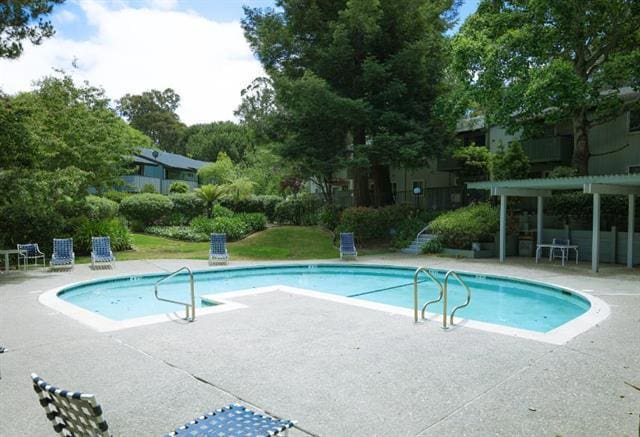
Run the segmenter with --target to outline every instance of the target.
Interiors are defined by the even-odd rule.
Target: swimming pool
[[[321,264],[317,265],[288,265],[213,269],[194,272],[197,307],[212,305],[201,299],[203,295],[209,296],[241,290],[248,290],[271,286],[286,286],[403,308],[413,308],[413,276],[416,269],[405,267]],[[456,312],[456,317],[542,333],[546,333],[586,313],[592,304],[583,296],[559,287],[509,278],[464,273],[460,275],[472,290],[471,305]],[[185,310],[182,306],[155,300],[153,284],[166,274],[151,274],[98,280],[72,285],[56,291],[58,298],[92,313],[117,321]],[[184,301],[188,295],[187,274],[177,276],[161,285],[160,296]],[[464,302],[466,295],[464,288],[455,282],[449,281],[449,311]],[[432,282],[423,279],[419,286],[420,305],[438,297],[439,290]],[[429,312],[442,313],[440,303],[429,306]],[[446,272],[432,270],[441,282]]]

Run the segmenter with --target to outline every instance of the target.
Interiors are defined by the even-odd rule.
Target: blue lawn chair
[[[54,430],[59,433],[67,435],[90,436],[109,436],[108,425],[102,414],[102,410],[94,395],[66,391],[50,385],[37,375],[31,374],[34,389],[38,395],[41,405],[45,410],[47,417],[53,424]],[[294,426],[294,421],[278,419],[252,411],[243,406],[236,404],[232,404],[223,408],[208,412],[165,436],[203,436],[207,435],[224,436],[245,436],[249,437],[286,435],[288,430]]]
[[[227,263],[229,258],[228,253],[226,246],[226,234],[222,233],[212,233],[210,237],[209,265],[218,262]]]
[[[110,237],[106,236],[107,237],[92,237],[92,253],[91,251],[92,267],[95,268],[97,263],[102,263],[107,265],[113,268],[116,259],[111,249],[110,242]]]
[[[27,244],[18,244],[17,248],[20,253],[18,255],[18,265],[22,259],[22,261],[25,268],[28,268],[29,260],[34,260],[34,264],[37,268],[39,258],[42,260],[42,266],[45,267],[45,255],[41,252],[37,243],[29,243]]]
[[[342,259],[346,257],[353,257],[353,258],[357,257],[357,252],[354,241],[354,237],[353,233],[349,232],[350,233],[340,233],[340,258]]]
[[[66,267],[73,268],[75,260],[75,255],[73,249],[73,241],[70,237],[66,239],[53,239],[53,252],[52,256],[50,260],[50,266],[52,269],[55,268]]]

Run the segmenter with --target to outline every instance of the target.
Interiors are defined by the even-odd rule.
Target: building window
[[[629,132],[640,132],[640,110],[633,110],[629,112]]]
[[[640,165],[633,165],[628,167],[628,173],[631,174],[640,174]]]
[[[420,195],[420,196],[424,194],[424,181],[422,180],[415,180],[413,181],[412,182],[412,193],[415,195]]]

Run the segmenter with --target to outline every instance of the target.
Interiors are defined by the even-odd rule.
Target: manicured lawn
[[[251,235],[242,241],[227,243],[231,259],[272,260],[333,259],[339,256],[337,247],[333,245],[333,233],[319,227],[287,226],[269,228],[264,231]],[[188,242],[169,239],[161,237],[143,234],[133,234],[133,250],[115,253],[118,260],[154,259],[208,259],[209,242]],[[385,250],[358,250],[362,255],[368,254],[383,253]],[[77,262],[81,263],[90,261],[89,257],[78,257]]]

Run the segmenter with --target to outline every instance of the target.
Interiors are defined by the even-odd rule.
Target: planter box
[[[490,258],[494,257],[494,252],[491,250],[482,249],[478,251],[458,249],[447,248],[443,248],[441,253],[445,255],[464,258]]]

